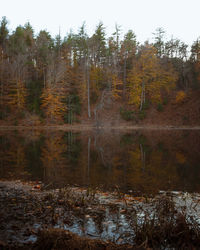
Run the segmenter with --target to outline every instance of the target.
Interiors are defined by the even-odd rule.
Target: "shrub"
[[[120,108],[120,114],[123,119],[127,121],[135,120],[135,116],[133,111],[122,109],[124,108]]]
[[[154,249],[196,249],[199,247],[200,241],[199,235],[200,231],[197,220],[192,216],[188,217],[183,211],[178,211],[171,197],[160,197],[155,203],[155,208],[153,216],[144,211],[144,218],[142,223],[132,223],[135,230],[135,235],[134,240],[136,244],[140,246],[145,244],[145,249],[149,248]]]
[[[188,122],[189,121],[189,117],[186,115],[184,115],[183,118],[183,122]]]
[[[90,100],[91,104],[95,104],[97,101],[98,100],[98,96],[96,92],[92,91],[90,96]]]
[[[163,100],[163,105],[167,105],[168,103],[168,98],[166,96]]]
[[[176,101],[174,102],[178,103],[182,103],[185,99],[186,97],[186,93],[183,91],[178,91],[176,95]]]
[[[150,104],[148,100],[147,101],[146,100],[144,104],[143,102],[142,109],[142,110],[146,110],[149,109]]]
[[[160,103],[158,103],[157,108],[158,111],[161,112],[163,111],[163,105]]]
[[[146,112],[144,110],[140,110],[142,111],[139,111],[138,116],[140,120],[143,120],[146,116]]]

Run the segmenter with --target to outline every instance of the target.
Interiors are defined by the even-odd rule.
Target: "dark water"
[[[0,131],[0,179],[17,180],[17,179],[26,180],[40,181],[52,188],[61,187],[68,185],[76,185],[84,187],[99,187],[110,191],[118,186],[120,190],[126,192],[130,191],[142,193],[153,193],[162,190],[173,190],[193,192],[200,192],[200,131],[181,130],[135,131],[124,132],[115,130],[111,131],[105,131],[84,132],[42,131],[29,131],[25,132],[19,131]]]

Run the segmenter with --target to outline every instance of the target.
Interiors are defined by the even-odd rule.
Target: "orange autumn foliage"
[[[185,100],[186,96],[186,93],[183,91],[178,91],[176,95],[176,103],[181,103]]]
[[[42,97],[42,107],[46,115],[46,117],[52,121],[57,119],[58,120],[62,120],[63,118],[64,113],[66,110],[66,106],[63,101],[64,96],[63,93],[58,92],[57,89],[52,86],[49,87],[45,89],[44,90],[41,97]]]
[[[119,99],[120,97],[121,92],[122,92],[121,88],[123,84],[123,82],[118,78],[116,74],[113,74],[112,77],[112,88],[111,86],[112,91],[112,95],[115,99]]]

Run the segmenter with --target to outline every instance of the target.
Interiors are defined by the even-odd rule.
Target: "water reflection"
[[[81,132],[77,133],[58,131],[52,131],[40,132],[36,131],[20,132],[13,131],[1,132],[0,139],[0,179],[40,180],[50,187],[62,187],[66,185],[90,186],[111,189],[118,187],[125,192],[132,190],[132,192],[151,193],[161,190],[177,190],[193,192],[200,192],[200,131],[180,131],[176,130],[172,131],[132,131],[123,133],[116,131],[111,131]]]

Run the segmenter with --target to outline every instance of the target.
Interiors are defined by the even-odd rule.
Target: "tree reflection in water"
[[[111,190],[118,186],[122,191],[126,192],[130,191],[138,193],[154,193],[160,190],[176,190],[194,192],[200,192],[200,156],[199,152],[200,148],[200,131],[181,131],[176,130],[164,131],[160,130],[156,131],[131,131],[122,133],[121,131],[106,131],[100,130],[93,132],[67,132],[59,131],[43,132],[30,135],[30,132],[17,133],[12,131],[1,134],[0,141],[1,146],[0,155],[0,174],[2,179],[42,180],[47,185],[51,184],[51,187],[62,187],[68,185],[75,185],[96,188],[96,187]]]

